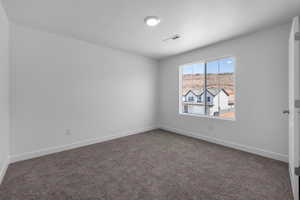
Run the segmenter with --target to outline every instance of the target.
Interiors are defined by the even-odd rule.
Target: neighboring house
[[[190,90],[183,96],[183,100],[186,102],[194,103],[199,102],[200,102],[199,96],[200,97],[198,93],[194,90]]]
[[[206,91],[206,96],[208,108],[208,111],[210,115],[215,115],[219,113],[220,111],[230,109],[231,107],[229,104],[229,94],[223,89],[211,88],[207,88]],[[191,89],[183,95],[184,111],[185,112],[187,113],[204,114],[205,110],[204,105],[205,94],[204,89]]]

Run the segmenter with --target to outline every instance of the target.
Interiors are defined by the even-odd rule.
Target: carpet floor
[[[288,164],[281,162],[195,139],[160,130],[156,130],[88,146],[15,163],[10,165],[0,188],[0,200],[7,200],[292,200],[291,188],[289,180]]]

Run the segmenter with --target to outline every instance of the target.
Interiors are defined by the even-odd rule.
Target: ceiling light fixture
[[[160,22],[161,21],[158,17],[154,16],[149,16],[145,18],[144,21],[147,25],[153,27],[153,26],[157,26]]]

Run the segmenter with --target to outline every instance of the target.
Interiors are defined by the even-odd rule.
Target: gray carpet
[[[289,181],[288,164],[217,145],[160,130],[149,132],[122,138],[29,160],[16,163],[10,165],[3,183],[0,187],[0,200],[6,200],[291,200],[291,187]]]

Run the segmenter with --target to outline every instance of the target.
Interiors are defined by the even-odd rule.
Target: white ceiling
[[[14,22],[45,30],[95,43],[101,44],[133,52],[158,59],[208,45],[223,40],[258,30],[265,27],[286,22],[293,16],[300,13],[300,0],[180,0],[86,0],[2,0],[7,11],[10,19]],[[158,27],[148,27],[144,24],[143,18],[150,15],[159,16],[162,20]],[[179,34],[183,37],[174,41],[162,42],[162,40],[175,34]]]

